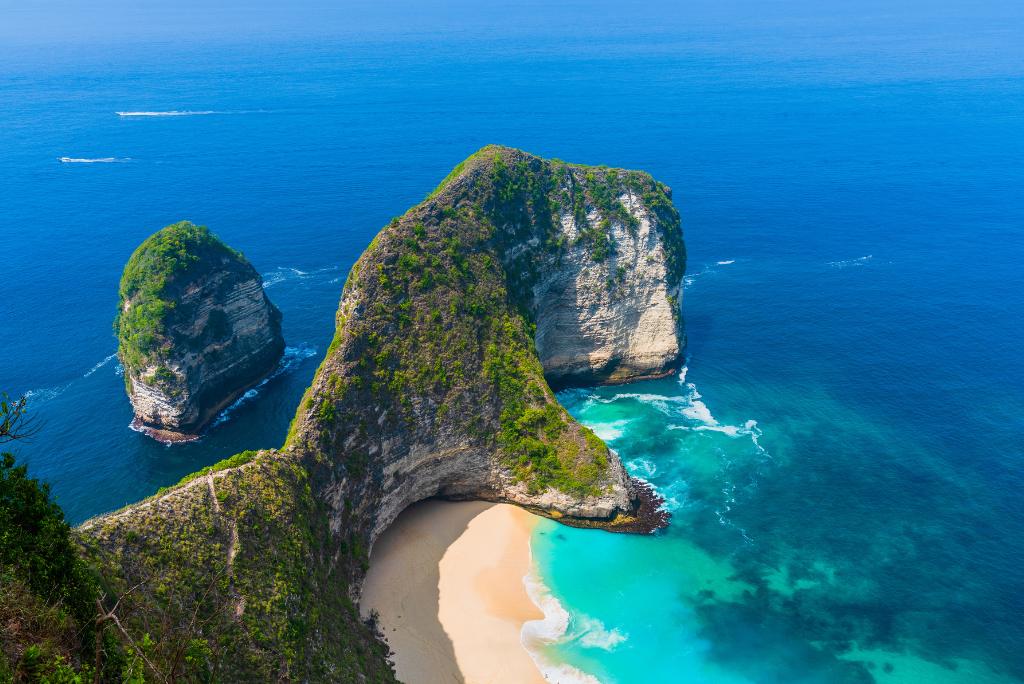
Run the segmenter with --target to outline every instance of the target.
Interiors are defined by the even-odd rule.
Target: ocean
[[[277,446],[331,338],[337,298],[349,268],[380,227],[425,196],[458,161],[490,142],[576,162],[644,169],[673,188],[690,252],[683,307],[689,341],[684,375],[635,385],[562,391],[560,401],[620,453],[632,473],[655,484],[673,514],[671,527],[649,539],[572,529],[545,520],[534,531],[532,589],[548,616],[525,631],[538,659],[563,681],[710,683],[881,682],[1024,682],[1024,391],[1024,8],[1014,3],[656,3],[641,9],[601,3],[472,6],[455,27],[301,35],[0,46],[0,206],[5,294],[0,299],[0,390],[27,397],[41,431],[15,450],[34,475],[46,479],[73,523],[135,501],[199,468],[242,450]],[[167,447],[133,431],[111,329],[121,269],[136,245],[158,228],[183,218],[206,225],[253,261],[283,314],[288,353],[279,372],[237,405],[199,442]]]

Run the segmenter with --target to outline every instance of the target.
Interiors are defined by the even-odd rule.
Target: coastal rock
[[[238,454],[143,502],[84,524],[80,537],[113,595],[125,595],[123,628],[156,644],[152,652],[175,654],[202,642],[232,666],[217,673],[224,681],[394,681],[383,646],[359,619],[355,605],[374,541],[409,504],[431,497],[509,502],[568,524],[622,532],[649,533],[667,523],[658,497],[648,485],[630,478],[617,455],[559,404],[549,383],[614,382],[663,374],[675,366],[684,343],[677,296],[686,262],[682,236],[668,188],[642,172],[567,164],[492,145],[461,163],[427,199],[384,227],[353,267],[343,290],[332,344],[300,404],[282,449]]]
[[[677,368],[683,342],[681,315],[681,273],[685,266],[685,250],[673,237],[679,234],[679,216],[669,207],[650,206],[634,185],[625,184],[616,198],[619,210],[607,216],[597,207],[587,207],[585,216],[562,209],[555,227],[566,249],[547,258],[533,292],[532,306],[537,324],[535,344],[549,383],[556,386],[627,382],[664,376]],[[591,226],[603,224],[611,252],[607,258],[595,262],[593,248],[580,239]],[[587,183],[588,170],[573,168],[561,181],[567,190]],[[664,196],[672,196],[666,186]]]
[[[369,545],[409,504],[432,496],[510,502],[571,524],[636,530],[643,498],[616,455],[558,404],[550,385],[626,381],[663,375],[677,367],[683,343],[679,296],[686,252],[669,189],[642,172],[567,164],[543,159],[511,148],[486,147],[458,167],[432,195],[381,231],[353,268],[342,297],[335,340],[295,420],[289,445],[319,465],[335,529],[351,528],[355,515]]]
[[[194,439],[222,409],[276,368],[284,349],[280,312],[267,298],[260,275],[240,253],[230,249],[203,227],[183,222],[164,228],[143,242],[130,258],[121,281],[119,311],[116,325],[119,341],[118,355],[125,369],[126,388],[135,412],[134,425],[164,442]]]

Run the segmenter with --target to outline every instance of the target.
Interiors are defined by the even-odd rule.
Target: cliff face
[[[280,313],[265,295],[260,276],[241,254],[225,246],[204,228],[185,222],[166,227],[146,240],[131,257],[123,275],[118,321],[119,356],[125,368],[126,387],[134,409],[136,424],[157,438],[168,440],[188,439],[200,432],[219,411],[276,368],[284,349]]]
[[[667,189],[642,172],[567,165],[506,148],[488,146],[458,166],[431,196],[383,229],[353,267],[341,298],[334,340],[300,406],[282,450],[239,455],[150,500],[84,524],[81,537],[115,593],[135,587],[123,622],[150,633],[160,649],[177,654],[180,639],[215,642],[233,669],[219,678],[240,681],[282,678],[321,681],[391,680],[378,643],[360,622],[353,604],[374,540],[408,504],[433,496],[512,502],[565,523],[645,533],[665,522],[649,489],[629,478],[617,456],[558,404],[548,382],[622,381],[662,374],[675,365],[683,343],[677,297],[686,261],[678,220]],[[197,636],[189,631],[197,619],[205,627]]]
[[[667,202],[671,195],[667,187],[628,181],[624,171],[621,186],[607,177],[615,171],[605,171],[599,181],[593,170],[570,166],[560,179],[559,194],[568,194],[590,186],[598,192],[607,186],[613,208],[585,204],[582,212],[560,207],[555,228],[563,250],[547,256],[532,292],[531,308],[536,325],[535,345],[547,378],[552,385],[626,382],[666,375],[674,369],[682,351],[681,274],[686,267],[678,216]],[[587,234],[596,226],[607,235],[609,255],[601,260],[594,259],[594,246],[586,244]]]
[[[323,474],[337,529],[350,524],[347,511],[355,504],[370,544],[408,504],[432,496],[508,501],[574,524],[632,525],[639,508],[638,491],[619,461],[591,431],[575,422],[558,404],[544,375],[560,382],[624,381],[663,374],[676,365],[683,344],[677,298],[685,260],[678,220],[666,188],[644,173],[550,162],[509,148],[489,147],[470,158],[432,196],[384,229],[354,267],[342,297],[336,338],[296,418],[290,445],[330,462]]]

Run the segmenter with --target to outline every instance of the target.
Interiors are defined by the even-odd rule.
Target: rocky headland
[[[204,667],[222,680],[393,681],[386,650],[354,607],[372,544],[406,506],[429,497],[509,502],[567,523],[617,531],[648,532],[666,523],[653,492],[628,476],[617,456],[558,404],[550,384],[617,382],[662,375],[677,367],[684,340],[679,300],[686,253],[669,189],[643,172],[568,164],[490,145],[457,166],[432,194],[382,230],[350,271],[337,315],[335,336],[280,449],[238,454],[138,504],[86,522],[78,533],[91,561],[102,570],[109,596],[118,597],[123,633],[148,640],[149,666],[185,673]],[[188,660],[189,644],[203,646],[204,658]]]
[[[181,221],[156,232],[139,246],[128,261],[120,284],[120,300],[115,326],[119,342],[118,355],[125,370],[126,389],[135,412],[134,426],[163,441],[193,440],[221,410],[276,368],[284,350],[280,313],[266,296],[261,277],[243,255],[224,244],[204,227]]]

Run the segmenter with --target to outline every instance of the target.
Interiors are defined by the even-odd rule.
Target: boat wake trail
[[[198,111],[192,110],[169,110],[167,111],[117,111],[116,114],[120,117],[124,118],[137,117],[169,117],[192,116],[223,114],[227,114],[232,113],[227,111],[205,110]]]
[[[59,162],[64,163],[88,164],[101,163],[121,163],[131,161],[131,158],[104,157],[102,158],[79,158],[63,156],[59,158]]]

